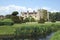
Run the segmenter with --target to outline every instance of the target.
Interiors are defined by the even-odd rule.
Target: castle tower
[[[29,17],[29,11],[27,11],[27,17]]]
[[[37,10],[37,20],[39,20],[41,16],[40,14],[40,10],[41,9]]]
[[[40,9],[37,11],[37,17],[39,21],[41,17],[42,19],[43,17],[43,11],[44,10]]]
[[[40,8],[37,12],[38,19],[42,18],[46,20],[47,20],[47,10],[41,9]]]
[[[47,18],[49,22],[49,12],[47,12]]]

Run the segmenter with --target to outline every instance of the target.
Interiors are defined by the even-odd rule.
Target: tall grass
[[[22,36],[22,35],[26,37],[37,37],[35,36],[40,37],[38,36],[45,37],[47,35],[48,35],[53,32],[55,32],[59,30],[60,30],[60,25],[58,23],[46,24],[39,24],[35,23],[37,24],[26,24],[22,25],[22,24],[17,28],[15,34],[16,32],[16,35]]]
[[[33,23],[24,23],[20,24],[15,24],[11,26],[5,26],[7,25],[1,26],[0,27],[0,35],[10,34],[19,35],[21,38],[21,36],[30,37],[40,37],[38,36],[45,37],[47,35],[48,35],[53,32],[55,32],[59,30],[60,30],[60,23],[47,23],[43,24]]]

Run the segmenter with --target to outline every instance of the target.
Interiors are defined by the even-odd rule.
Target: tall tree
[[[60,12],[56,12],[55,15],[57,21],[60,21]]]
[[[16,11],[15,11],[12,13],[12,17],[11,17],[14,23],[21,23],[21,19],[20,21],[19,16],[16,15],[20,14]]]
[[[15,10],[12,14],[13,16],[17,16],[15,15],[20,14],[16,11]]]
[[[55,12],[51,13],[50,11],[49,16],[50,22],[52,19],[56,20],[55,14],[57,14]]]

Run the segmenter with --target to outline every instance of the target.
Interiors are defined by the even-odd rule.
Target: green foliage
[[[23,17],[16,16],[12,16],[11,18],[14,23],[23,23]]]
[[[56,24],[50,24],[52,25],[45,24],[39,25],[41,24],[33,24],[35,25],[31,24],[26,24],[24,25],[20,26],[22,27],[17,28],[15,32],[18,37],[18,34],[21,38],[22,36],[22,35],[26,37],[40,37],[38,36],[42,37],[46,37],[46,35],[48,35],[53,32],[60,30],[60,25]]]
[[[16,35],[20,37],[18,38],[22,37],[26,37],[24,38],[29,37],[31,38],[32,36],[32,38],[35,37],[42,36],[40,37],[45,37],[45,36],[50,34],[51,32],[55,32],[59,30],[60,30],[60,23],[46,23],[42,24],[34,23],[26,23],[28,24],[25,23],[21,24],[14,24],[13,26],[9,26],[8,24],[8,26],[4,25],[5,26],[0,26],[0,36],[1,34],[3,35],[7,34],[6,35],[10,34],[8,35],[13,34],[16,36]],[[60,34],[60,33],[59,32],[59,34]]]
[[[5,26],[0,26],[0,35],[7,35],[14,34],[15,28],[11,26],[9,26],[3,25]]]
[[[25,22],[29,22],[29,18],[25,18],[24,20]]]
[[[51,13],[49,14],[50,18],[50,21],[55,21],[56,20],[55,13]]]
[[[0,19],[0,26],[3,25],[4,25],[2,21],[4,20]]]
[[[12,16],[12,18],[11,18],[14,23],[20,23],[19,17],[17,16]]]
[[[1,21],[0,22],[0,26],[3,25],[13,25],[14,24],[12,20],[10,19],[5,19]]]
[[[17,16],[17,14],[20,14],[16,11],[15,10],[12,14],[13,16]]]
[[[11,17],[11,15],[9,14],[5,16],[6,18],[10,19]]]
[[[21,17],[17,16],[18,12],[16,11],[15,10],[12,14],[11,18],[14,23],[22,23],[23,21],[23,17]]]
[[[14,22],[10,19],[5,19],[1,22]]]
[[[35,22],[35,19],[34,18],[30,16],[30,17],[25,18],[25,20],[23,21],[28,22]]]
[[[57,12],[55,13],[56,21],[60,21],[60,12]]]
[[[44,10],[43,8],[43,18],[46,19],[47,22],[47,10]]]
[[[54,19],[52,19],[51,22],[56,22],[56,20]]]
[[[31,18],[31,22],[35,22],[35,19],[33,18]]]
[[[60,40],[60,30],[56,32],[55,33],[51,38],[50,40]]]
[[[55,12],[51,13],[50,11],[49,16],[50,21],[51,20],[55,19],[56,21],[60,21],[60,12]]]
[[[45,23],[45,20],[41,18],[40,19],[38,22],[39,23]]]

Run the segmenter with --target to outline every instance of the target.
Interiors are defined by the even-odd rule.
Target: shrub
[[[1,18],[0,20],[0,26],[3,25]]]
[[[24,21],[25,22],[29,22],[29,18],[25,18]]]
[[[45,20],[41,18],[38,22],[39,23],[44,23],[45,21]]]
[[[4,21],[0,19],[0,26],[4,25],[5,24],[1,21]]]
[[[11,17],[13,22],[16,23],[21,23],[21,19],[20,21],[19,16],[13,16]]]
[[[3,20],[4,25],[13,25],[15,23],[10,19],[7,19]]]
[[[5,26],[6,25],[13,25],[15,23],[11,22],[3,22]]]
[[[14,24],[12,20],[10,19],[5,19],[1,21],[0,24],[1,25],[13,25]]]
[[[5,18],[10,19],[11,17],[11,15],[9,14],[5,16]]]
[[[24,21],[27,22],[35,22],[35,19],[32,17],[27,17],[27,19],[26,17]]]
[[[31,18],[31,22],[35,22],[35,19],[33,18]]]
[[[52,19],[51,22],[56,22],[56,20]]]

